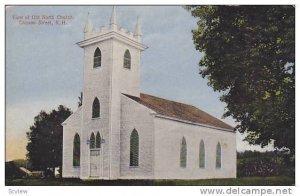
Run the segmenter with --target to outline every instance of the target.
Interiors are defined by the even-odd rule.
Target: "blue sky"
[[[7,144],[6,153],[6,159],[22,158],[25,156],[26,134],[33,122],[33,118],[43,109],[47,111],[56,108],[60,103],[76,111],[78,96],[82,90],[83,83],[83,50],[74,43],[83,40],[83,30],[87,17],[88,11],[95,27],[108,26],[112,8],[111,6],[18,6],[7,8],[6,13],[6,138]],[[197,27],[197,19],[193,18],[188,11],[179,6],[116,6],[118,26],[134,31],[137,16],[140,16],[143,36],[142,40],[149,48],[142,53],[141,84],[142,92],[177,101],[194,105],[216,117],[220,118],[224,112],[225,104],[219,101],[220,94],[213,91],[211,87],[207,86],[208,81],[200,76],[198,63],[201,57],[200,53],[196,51],[193,43],[191,30]],[[26,16],[28,15],[67,15],[73,18],[64,26],[55,25],[51,26],[43,25],[20,25],[18,20],[13,19],[13,16]],[[259,150],[259,147],[251,146],[242,141],[243,136],[237,133],[237,150],[254,149]],[[233,126],[235,125],[234,120],[227,117],[224,121]]]

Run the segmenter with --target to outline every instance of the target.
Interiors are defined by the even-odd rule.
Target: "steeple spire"
[[[88,11],[88,15],[86,24],[84,29],[84,33],[92,32],[93,30],[93,26],[92,22],[89,17],[89,13]]]
[[[136,37],[139,42],[141,39],[142,34],[141,31],[140,19],[138,15],[137,20],[137,22],[135,28],[134,37]]]
[[[117,25],[117,18],[116,13],[115,6],[113,6],[112,13],[110,21],[110,25],[111,29],[116,29]]]

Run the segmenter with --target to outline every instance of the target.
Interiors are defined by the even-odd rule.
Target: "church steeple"
[[[140,43],[142,34],[141,31],[140,19],[138,16],[137,18],[137,22],[135,28],[134,36]]]
[[[93,30],[93,26],[92,22],[89,17],[89,12],[88,14],[87,21],[84,29],[84,33],[92,32]]]
[[[138,41],[141,34],[140,27],[140,23],[138,18],[135,32],[133,32],[121,27],[117,22],[116,7],[112,7],[112,12],[108,27],[94,28],[89,16],[84,29],[84,39],[76,44],[84,50],[83,100],[81,112],[81,125],[80,140],[83,142],[81,154],[81,167],[75,171],[80,171],[80,176],[86,179],[92,176],[101,179],[118,179],[121,175],[120,173],[121,169],[120,160],[121,156],[120,151],[120,131],[121,123],[120,119],[121,111],[120,109],[124,103],[122,98],[124,94],[136,97],[140,97],[140,81],[141,59],[141,52],[148,48],[140,41]],[[106,140],[105,144],[101,144],[101,148],[94,148],[90,149],[92,134],[99,131],[101,138],[99,141]],[[95,23],[94,27],[98,27]]]
[[[115,6],[113,6],[112,13],[110,21],[110,25],[111,29],[116,29],[117,25],[117,19]]]

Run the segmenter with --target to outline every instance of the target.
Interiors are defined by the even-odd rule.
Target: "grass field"
[[[248,186],[286,186],[295,184],[295,179],[290,177],[284,176],[277,176],[275,177],[244,177],[233,179],[217,179],[195,180],[91,180],[69,179],[20,179],[6,180],[6,186],[200,186],[204,185],[209,186],[224,186],[228,185],[235,186],[233,185]]]

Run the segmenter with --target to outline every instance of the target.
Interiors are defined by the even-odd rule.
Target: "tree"
[[[77,104],[78,102],[78,107],[82,106],[83,98],[83,92],[81,92],[79,98],[78,96],[78,101]]]
[[[41,170],[46,172],[51,167],[54,175],[54,167],[60,167],[60,172],[62,165],[62,142],[63,128],[61,124],[65,119],[69,117],[72,113],[70,109],[60,105],[57,110],[52,110],[49,114],[42,110],[34,119],[34,124],[30,127],[30,131],[26,133],[28,141],[27,147],[27,157],[30,161],[33,169]]]
[[[204,77],[208,78],[210,86],[215,90],[222,93],[220,100],[227,104],[225,110],[224,117],[232,116],[238,124],[234,129],[243,133],[247,133],[245,140],[252,144],[259,144],[263,147],[273,141],[274,147],[278,149],[289,149],[293,154],[295,150],[295,8],[292,6],[190,6],[186,8],[191,12],[192,16],[199,18],[197,29],[192,30],[194,43],[197,50],[205,54],[200,61],[200,74]]]

